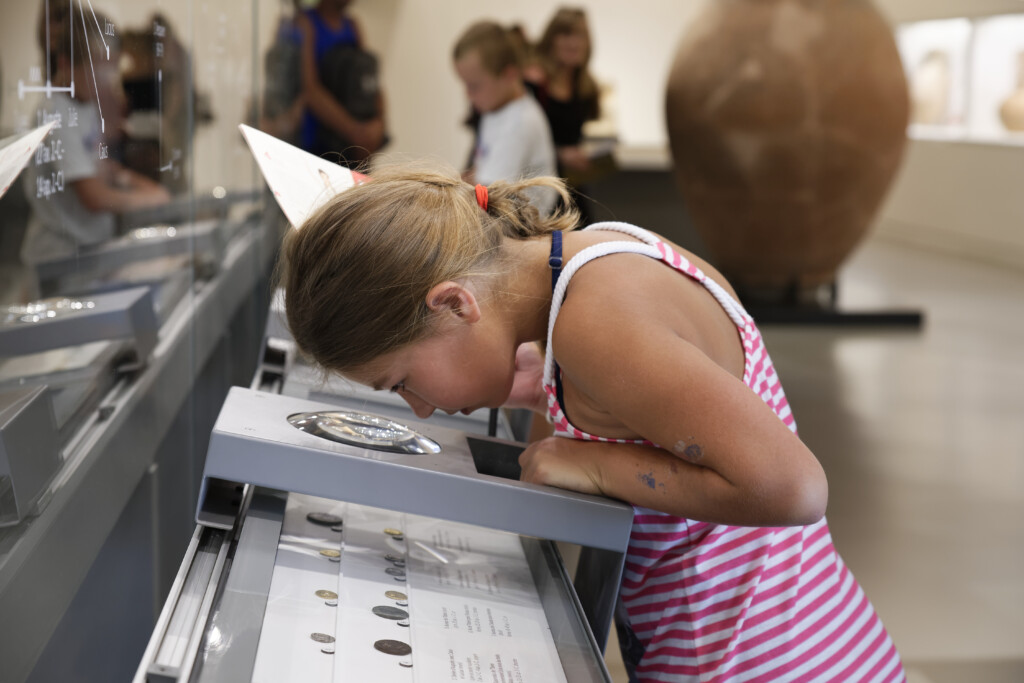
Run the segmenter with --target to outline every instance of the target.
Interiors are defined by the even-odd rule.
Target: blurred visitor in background
[[[362,35],[356,22],[346,13],[350,0],[321,0],[315,7],[297,13],[295,22],[301,42],[300,67],[303,102],[306,108],[300,131],[300,146],[314,154],[334,159],[334,154],[340,154],[339,163],[349,166],[358,166],[386,144],[384,100],[379,83],[377,59],[364,49]]]
[[[302,36],[297,24],[297,17],[303,11],[298,0],[282,0],[273,43],[264,57],[264,86],[258,123],[260,129],[273,136],[297,146],[301,145],[300,137],[303,120],[306,114],[305,100],[302,94],[301,66],[302,62]]]
[[[213,114],[209,98],[195,90],[190,55],[167,18],[160,13],[155,13],[141,26],[120,31],[122,41],[120,63],[121,77],[127,101],[124,147],[116,157],[126,166],[159,182],[176,194],[185,192],[189,186],[189,173],[184,158],[197,126],[213,121]]]
[[[156,182],[123,166],[110,156],[111,145],[120,139],[125,103],[119,70],[119,45],[117,36],[99,34],[99,30],[75,30],[73,56],[71,52],[72,38],[71,6],[68,0],[49,0],[40,14],[38,37],[49,78],[54,88],[72,88],[70,92],[59,91],[41,99],[37,113],[37,125],[56,119],[58,124],[29,164],[25,176],[25,189],[33,212],[21,250],[22,260],[29,264],[48,258],[75,254],[80,248],[108,240],[115,235],[115,215],[130,210],[160,205],[171,199],[168,191]],[[96,23],[106,26],[106,18],[97,12]]]
[[[545,114],[550,126],[557,154],[559,175],[567,179],[571,188],[578,194],[582,184],[592,173],[590,152],[583,146],[583,127],[585,122],[599,118],[599,89],[588,68],[591,52],[591,39],[585,12],[581,9],[563,7],[558,10],[549,22],[533,52],[533,59],[524,71],[524,76]],[[577,201],[586,223],[587,216],[584,202]]]
[[[483,21],[470,26],[457,41],[453,51],[454,66],[474,110],[480,117],[471,166],[463,176],[468,182],[488,185],[494,181],[556,175],[555,151],[549,126],[541,108],[527,90],[522,79],[521,55],[510,32],[494,22]],[[534,188],[531,199],[543,216],[550,213],[558,196],[547,188]]]

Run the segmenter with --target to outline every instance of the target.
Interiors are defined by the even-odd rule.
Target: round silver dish
[[[2,324],[27,323],[34,323],[79,311],[95,308],[95,303],[91,301],[78,300],[65,298],[52,298],[37,301],[23,305],[8,306],[3,312]]]
[[[297,413],[288,417],[288,422],[300,430],[335,442],[382,451],[409,454],[419,454],[438,453],[441,449],[439,444],[401,424],[385,418],[364,413],[344,411]]]

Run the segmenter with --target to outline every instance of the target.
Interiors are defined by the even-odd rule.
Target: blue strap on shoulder
[[[552,289],[554,292],[562,267],[562,235],[561,231],[555,231],[551,233],[551,246],[548,264],[552,271]]]
[[[561,231],[555,231],[551,233],[551,245],[548,264],[552,272],[552,291],[554,292],[561,272],[563,263],[562,252],[562,235]],[[563,396],[563,388],[561,380],[561,370],[555,361],[553,374],[556,386],[556,397],[563,414],[567,416]],[[552,353],[552,349],[547,349],[547,353]]]

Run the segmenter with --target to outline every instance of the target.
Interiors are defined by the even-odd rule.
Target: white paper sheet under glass
[[[309,681],[397,683],[455,681],[492,681],[557,683],[566,681],[518,535],[374,508],[290,494],[258,652],[254,681],[300,680]],[[307,512],[328,512],[344,519],[341,534],[306,521]],[[333,535],[341,553],[340,562],[332,562],[318,552]],[[316,632],[334,637],[334,654],[325,654],[309,634]],[[325,588],[337,592],[337,606],[328,606],[315,592]],[[406,610],[409,619],[381,617],[373,609],[395,616]],[[403,650],[402,643],[412,651],[395,655],[389,649]],[[384,651],[374,646],[385,640]]]

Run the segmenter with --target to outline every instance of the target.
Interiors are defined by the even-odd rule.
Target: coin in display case
[[[410,622],[408,619],[398,620],[397,623],[398,625],[404,627],[408,627],[410,626]]]
[[[332,635],[316,632],[310,634],[311,639],[319,643],[331,643],[335,642],[335,638]]]
[[[329,590],[317,590],[315,593],[317,596],[326,600],[336,600],[338,596],[337,593]]]
[[[385,619],[398,620],[408,619],[409,613],[404,610],[394,607],[383,605],[385,606],[376,606],[372,608],[372,612],[376,615]]]
[[[404,600],[396,600],[396,604],[401,607],[406,607],[408,606],[408,602]]]
[[[388,561],[394,563],[400,563],[398,562],[404,563],[405,561],[403,557],[394,555],[389,553],[383,557]]]
[[[339,550],[331,549],[322,549],[319,551],[322,556],[332,559],[340,558],[341,554]]]
[[[399,665],[405,668],[412,668],[413,664],[411,660],[408,659],[404,659],[399,662]]]
[[[336,515],[324,512],[311,512],[307,514],[307,520],[315,524],[326,526],[337,526],[342,524],[343,522],[342,518]]]
[[[374,642],[374,648],[386,654],[398,656],[406,656],[411,654],[412,650],[411,646],[404,642],[395,640],[383,639]]]
[[[396,577],[400,577],[404,578],[406,575],[405,570],[400,568],[394,567],[387,567],[384,571],[388,574]]]
[[[393,591],[389,590],[384,593],[385,597],[394,600],[398,601],[402,601],[407,600],[407,595],[401,592],[397,591]]]
[[[386,534],[393,537],[401,537],[404,535],[402,531],[397,529],[391,528],[386,528],[382,531]]]
[[[321,648],[321,652],[325,654],[335,654],[335,645],[328,644]]]
[[[342,532],[344,527],[340,524],[337,525],[333,526],[330,527],[332,531],[337,532]]]

